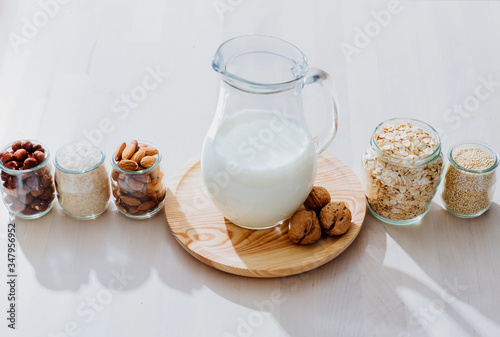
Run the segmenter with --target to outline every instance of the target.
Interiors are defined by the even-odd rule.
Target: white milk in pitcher
[[[204,181],[209,194],[215,205],[228,220],[240,226],[254,229],[271,227],[291,216],[306,199],[313,185],[316,172],[316,156],[314,146],[308,134],[294,122],[282,117],[279,113],[262,111],[243,111],[224,119],[213,137],[207,137],[204,146],[202,158],[202,169]]]

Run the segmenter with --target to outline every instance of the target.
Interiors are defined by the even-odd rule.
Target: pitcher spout
[[[212,66],[215,71],[220,74],[222,80],[239,89],[250,92],[263,93],[277,92],[290,89],[302,81],[308,70],[308,61],[304,54],[295,46],[285,41],[267,36],[255,35],[235,37],[223,43],[213,57]]]

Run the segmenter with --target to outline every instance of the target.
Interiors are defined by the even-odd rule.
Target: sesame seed
[[[494,175],[494,171],[484,173],[466,172],[462,168],[475,171],[479,171],[487,169],[494,165],[494,159],[492,155],[478,148],[462,148],[452,152],[452,159],[460,166],[458,167],[451,163],[446,173],[442,198],[447,207],[458,214],[467,215],[472,215],[480,212],[489,207],[491,203],[491,197],[495,182]]]

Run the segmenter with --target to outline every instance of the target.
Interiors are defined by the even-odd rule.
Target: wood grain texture
[[[263,278],[279,277],[297,274],[316,268],[330,261],[340,254],[354,241],[361,229],[365,215],[366,207],[362,186],[353,172],[343,163],[331,154],[325,153],[318,158],[318,170],[315,184],[325,187],[330,192],[333,201],[345,201],[352,213],[354,221],[348,232],[338,237],[324,237],[313,245],[295,245],[288,239],[288,221],[281,225],[270,229],[260,230],[250,230],[239,227],[226,220],[215,207],[204,192],[199,157],[189,162],[174,179],[167,193],[165,208],[166,215],[171,231],[179,243],[193,256],[207,265],[229,273],[245,276]]]

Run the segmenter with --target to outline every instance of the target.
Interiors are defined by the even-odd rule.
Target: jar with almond
[[[111,182],[114,201],[119,211],[123,214],[129,217],[139,219],[150,218],[163,207],[166,191],[163,181],[163,173],[161,170],[161,153],[153,144],[134,140],[127,143],[122,143],[115,153],[112,159],[112,167]]]
[[[20,218],[29,219],[38,218],[46,214],[52,209],[55,199],[52,167],[49,160],[50,154],[47,148],[37,141],[31,140],[18,140],[5,146],[0,154],[0,162],[1,178],[2,184],[0,188],[3,201],[11,214]]]
[[[430,208],[432,200],[440,183],[443,170],[443,160],[439,135],[430,125],[418,120],[393,118],[383,122],[377,126],[363,155],[363,181],[368,207],[373,215],[380,220],[390,224],[401,225],[413,224],[421,220]]]

